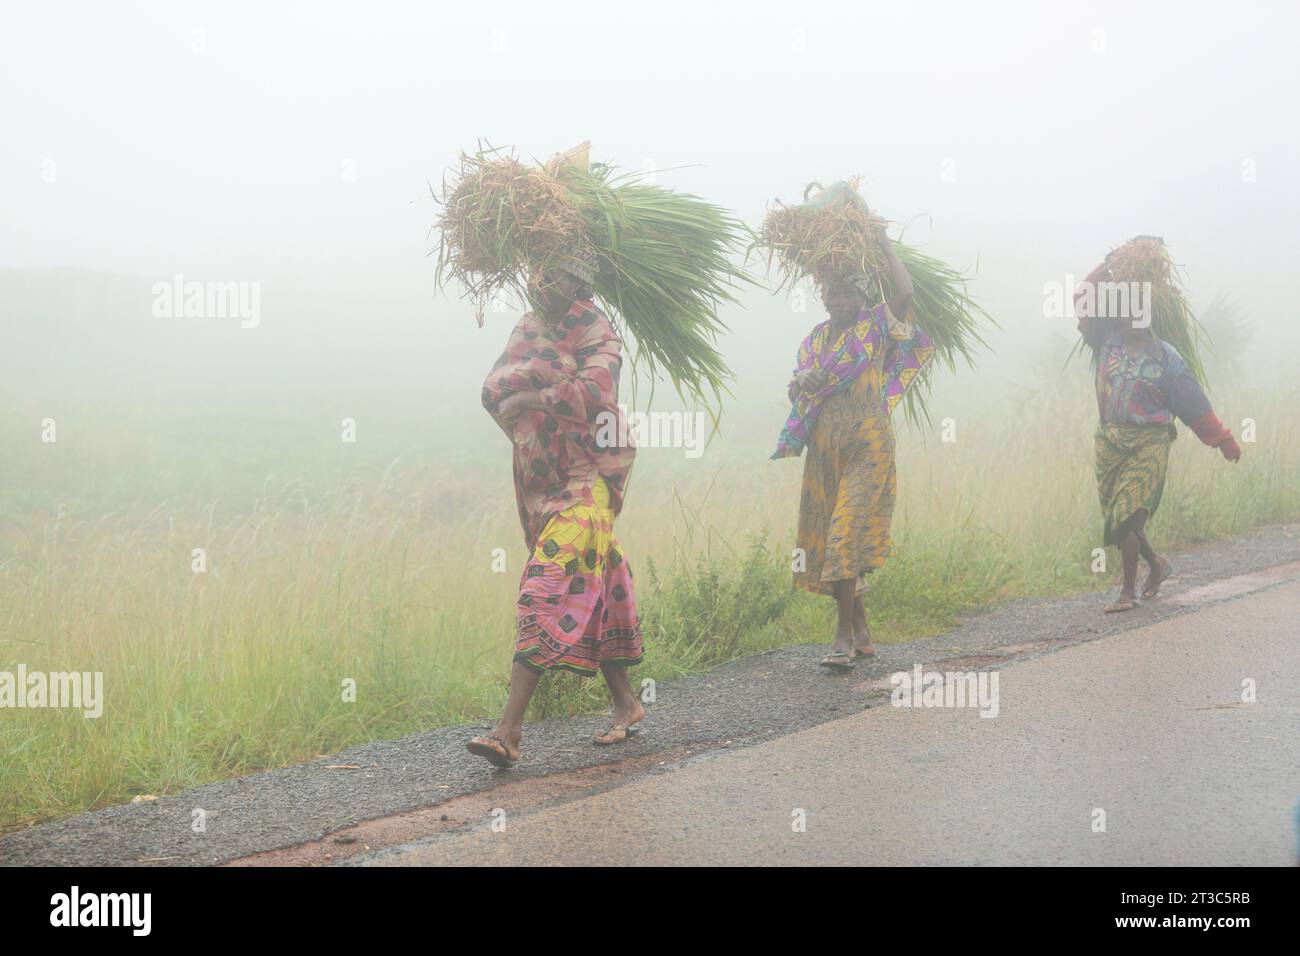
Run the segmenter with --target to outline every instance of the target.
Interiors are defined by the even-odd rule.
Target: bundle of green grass
[[[1150,283],[1151,330],[1156,337],[1172,345],[1187,363],[1193,374],[1203,386],[1206,382],[1204,367],[1200,353],[1207,336],[1188,304],[1178,271],[1162,238],[1141,235],[1110,251],[1105,260],[1105,272],[1100,281],[1119,283]],[[1081,339],[1078,348],[1089,347],[1094,367],[1098,358],[1098,349]],[[1102,320],[1120,329],[1128,320],[1121,317]]]
[[[887,234],[888,221],[869,208],[859,192],[856,178],[824,188],[813,182],[804,191],[805,202],[798,205],[775,204],[766,215],[752,247],[766,251],[769,273],[775,265],[780,280],[778,291],[807,277],[820,289],[834,281],[863,276],[869,283],[868,308],[888,300],[893,291],[889,267],[881,242],[889,241]],[[987,346],[981,334],[982,323],[996,324],[968,295],[966,277],[945,263],[901,241],[894,241],[895,252],[910,274],[914,288],[912,308],[914,322],[931,338],[937,358],[954,371],[960,359],[973,366],[976,348]],[[926,406],[932,366],[927,366],[903,400],[905,416],[913,423],[930,420]]]
[[[726,327],[718,317],[719,304],[734,301],[733,291],[745,277],[733,264],[745,228],[721,209],[696,197],[639,181],[635,174],[617,174],[613,167],[588,161],[588,143],[543,164],[525,163],[499,149],[486,148],[463,156],[451,182],[444,181],[440,202],[438,280],[458,279],[475,301],[480,325],[487,302],[505,291],[527,299],[529,279],[582,248],[594,254],[598,267],[593,284],[597,301],[615,323],[632,336],[631,367],[668,378],[680,396],[717,410],[732,374],[714,344]]]

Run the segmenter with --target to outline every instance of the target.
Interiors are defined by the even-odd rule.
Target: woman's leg
[[[1144,531],[1147,514],[1146,509],[1138,509],[1125,523],[1129,530],[1137,536],[1140,556],[1150,565],[1154,566],[1160,559],[1149,543]]]
[[[1144,508],[1137,513],[1134,531],[1139,539],[1139,552],[1149,567],[1149,572],[1144,582],[1142,594],[1144,599],[1150,599],[1156,596],[1162,583],[1172,572],[1172,567],[1170,562],[1154,550],[1145,534],[1144,528],[1147,514]]]
[[[856,433],[858,439],[845,449],[835,489],[835,503],[828,522],[826,554],[820,579],[833,581],[833,593],[837,603],[838,627],[830,654],[847,653],[852,658],[874,654],[863,599],[859,591],[865,570],[881,566],[890,552],[889,529],[893,511],[896,486],[893,432],[887,417],[869,417],[860,423]],[[827,660],[828,666],[836,666],[836,662]]]
[[[1120,545],[1123,567],[1123,582],[1121,597],[1131,598],[1135,597],[1137,564],[1140,550],[1140,541],[1135,531],[1129,529],[1122,538]]]
[[[645,718],[644,708],[631,686],[626,667],[621,664],[609,663],[601,663],[601,671],[613,697],[614,712],[612,725],[605,731],[595,736],[598,743],[618,743],[628,735],[627,730]]]
[[[1139,549],[1141,557],[1153,568],[1163,560],[1153,549],[1147,537],[1143,531],[1136,531],[1139,542]]]
[[[876,653],[866,617],[864,600],[859,592],[854,599],[853,617],[854,637],[853,652],[858,656],[872,656]]]
[[[834,595],[837,606],[838,619],[836,633],[831,650],[832,654],[842,653],[846,655],[852,652],[854,641],[854,620],[856,579],[851,578],[833,582]]]
[[[516,754],[519,750],[525,714],[530,701],[540,680],[541,674],[516,660],[512,666],[510,687],[506,706],[493,732],[499,738]]]
[[[1117,535],[1122,562],[1123,574],[1122,590],[1117,600],[1105,609],[1108,613],[1130,610],[1136,606],[1136,577],[1138,560],[1142,545],[1138,532],[1144,522],[1146,514],[1145,509],[1141,509],[1124,521],[1117,530]]]

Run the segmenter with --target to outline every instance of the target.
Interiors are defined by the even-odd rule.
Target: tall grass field
[[[375,399],[357,403],[358,442],[340,441],[341,411],[326,388],[300,398],[241,397],[240,389],[157,393],[133,385],[53,404],[24,388],[7,394],[0,443],[0,670],[103,672],[104,714],[93,720],[67,708],[0,711],[0,830],[304,760],[354,744],[452,724],[492,720],[504,702],[513,646],[514,597],[525,553],[511,486],[508,444],[477,405],[477,388],[456,386],[456,405]],[[1117,559],[1100,575],[1091,568],[1102,530],[1092,469],[1096,412],[1086,367],[1061,367],[1062,350],[1039,381],[1003,388],[994,383],[932,400],[933,428],[899,427],[895,555],[871,583],[868,612],[878,641],[904,641],[951,628],[961,615],[1018,596],[1064,594],[1111,587]],[[770,648],[831,639],[833,602],[792,590],[790,573],[802,460],[768,461],[785,410],[785,372],[741,384],[752,399],[735,403],[701,457],[654,446],[640,450],[617,533],[635,570],[648,654],[633,676],[661,681]],[[1216,408],[1235,431],[1248,416],[1259,433],[1235,467],[1180,428],[1162,508],[1150,529],[1157,548],[1173,548],[1300,516],[1300,396],[1294,386],[1261,386],[1230,380],[1215,392]],[[561,675],[543,681],[531,717],[593,712],[606,706],[602,684]],[[57,441],[40,440],[46,417],[57,422]]]

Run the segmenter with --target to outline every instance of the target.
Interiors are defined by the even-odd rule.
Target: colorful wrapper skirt
[[[615,539],[607,485],[599,478],[593,487],[593,505],[575,505],[552,517],[543,529],[521,579],[517,611],[516,660],[537,671],[560,669],[592,677],[604,662],[629,666],[639,663],[643,655],[642,634],[637,615],[632,572]]]
[[[1177,432],[1172,424],[1102,424],[1095,436],[1097,485],[1105,523],[1103,544],[1118,545],[1117,531],[1122,524],[1139,510],[1146,509],[1149,518],[1154,516],[1162,497],[1167,471],[1170,448]]]
[[[854,579],[857,594],[866,590],[867,574],[882,567],[892,552],[891,525],[896,493],[895,440],[890,418],[881,406],[876,374],[864,374],[851,388],[828,402],[807,446],[797,530],[797,546],[803,550],[806,567],[793,573],[795,587],[818,594],[832,595],[837,581]]]

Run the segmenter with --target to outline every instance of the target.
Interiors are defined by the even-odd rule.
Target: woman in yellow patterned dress
[[[890,527],[896,490],[895,449],[890,413],[934,352],[928,336],[911,322],[912,281],[889,241],[883,234],[881,244],[889,260],[893,296],[869,309],[867,281],[862,277],[846,276],[827,282],[820,291],[830,319],[817,326],[801,345],[789,393],[794,405],[773,458],[796,456],[807,445],[798,527],[795,586],[836,598],[839,622],[832,646],[820,664],[834,669],[850,669],[857,658],[874,655],[863,599],[868,574],[884,564],[891,551]]]

